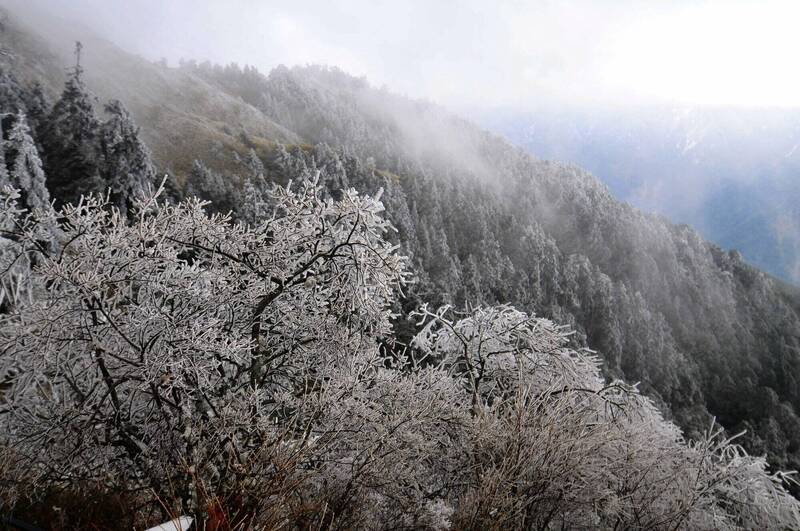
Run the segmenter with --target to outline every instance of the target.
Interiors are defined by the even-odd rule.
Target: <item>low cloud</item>
[[[630,0],[616,2],[570,1],[500,2],[411,0],[404,2],[356,0],[339,2],[317,1],[297,3],[232,0],[224,2],[181,0],[166,2],[158,0],[7,0],[11,5],[40,8],[52,14],[85,22],[125,48],[153,59],[165,58],[175,63],[180,57],[224,63],[234,61],[267,70],[279,64],[330,64],[410,96],[427,98],[449,106],[502,105],[529,107],[548,101],[588,102],[679,101],[776,105],[800,104],[800,70],[788,68],[798,44],[793,22],[800,16],[800,5],[783,0],[754,3],[713,1],[660,3]]]

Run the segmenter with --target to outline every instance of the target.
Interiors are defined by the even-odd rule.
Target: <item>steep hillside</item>
[[[81,63],[85,70],[87,84],[101,100],[119,99],[125,104],[141,127],[144,140],[151,146],[156,161],[161,168],[182,177],[187,173],[198,153],[210,153],[209,162],[218,169],[225,170],[233,166],[232,151],[246,153],[251,146],[263,151],[278,142],[297,142],[297,136],[264,116],[261,112],[238,98],[213,88],[202,79],[186,70],[170,69],[127,53],[71,22],[61,21],[38,15],[35,21],[22,19],[16,14],[4,13],[0,43],[6,53],[0,56],[0,64],[7,66],[23,81],[40,81],[51,98],[61,91],[67,67],[75,64],[74,46],[76,41],[82,42]]]
[[[187,63],[178,69],[153,65],[78,33],[84,43],[87,84],[103,98],[117,97],[131,109],[160,165],[188,178],[187,190],[213,200],[219,209],[233,209],[240,220],[258,219],[260,210],[251,200],[262,178],[282,182],[317,173],[332,191],[348,185],[373,194],[383,187],[388,214],[398,230],[397,241],[411,260],[419,280],[407,290],[407,298],[397,305],[400,340],[408,340],[415,325],[408,312],[422,302],[468,306],[505,302],[574,327],[573,345],[594,347],[604,361],[604,373],[636,382],[692,437],[707,429],[712,414],[729,430],[749,430],[743,441],[752,452],[768,452],[773,465],[800,469],[800,386],[800,325],[795,298],[766,275],[745,263],[737,252],[718,249],[688,226],[678,226],[617,201],[595,177],[573,165],[539,160],[503,140],[431,104],[400,98],[332,68],[277,68],[265,76],[254,69]],[[58,62],[29,31],[6,20],[2,36],[5,66],[26,80],[41,79],[55,91]],[[256,156],[242,164],[233,153],[246,156],[250,147]],[[196,164],[190,172],[193,159],[200,159],[212,172]]]
[[[775,463],[798,466],[800,424],[794,412],[800,404],[795,382],[800,370],[799,344],[800,320],[783,290],[765,275],[746,264],[736,251],[727,252],[709,243],[688,226],[677,226],[618,202],[596,178],[574,166],[537,160],[505,142],[434,106],[386,94],[340,72],[321,68],[277,69],[267,76],[237,74],[199,67],[191,69],[222,87],[261,107],[266,114],[294,129],[309,142],[332,145],[294,154],[296,160],[285,168],[319,168],[337,183],[355,184],[369,191],[384,186],[390,213],[422,277],[410,296],[460,305],[508,301],[577,328],[576,344],[587,344],[600,351],[608,372],[641,382],[643,389],[663,401],[690,434],[704,430],[710,412],[731,429],[746,429],[749,448],[771,452]]]

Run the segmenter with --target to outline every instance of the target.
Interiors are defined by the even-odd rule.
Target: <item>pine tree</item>
[[[43,132],[49,113],[50,106],[46,97],[42,86],[40,82],[35,81],[29,90],[25,91],[23,97],[28,123],[34,134],[32,135],[37,144],[37,148],[41,149],[41,144],[39,140]]]
[[[254,149],[251,148],[245,161],[245,165],[250,173],[248,177],[252,179],[256,179],[263,178],[265,174],[264,164],[258,156]]]
[[[45,157],[45,172],[48,176],[48,185],[51,195],[60,203],[77,202],[82,194],[104,192],[104,184],[99,174],[96,145],[99,131],[99,121],[95,114],[92,104],[92,97],[82,80],[82,70],[79,60],[67,81],[61,96],[52,109],[42,139]],[[75,49],[79,59],[80,43]]]
[[[50,203],[50,196],[47,189],[45,175],[39,155],[24,113],[20,112],[16,115],[16,120],[10,132],[7,144],[7,159],[10,163],[10,181],[12,186],[20,190],[23,205],[29,209],[40,208],[47,208]]]
[[[100,175],[106,187],[110,189],[110,201],[124,214],[128,211],[132,203],[133,198],[155,184],[155,171],[149,150],[139,138],[139,130],[130,114],[117,99],[104,106],[109,118],[100,128],[99,149]]]
[[[242,191],[233,186],[231,177],[222,175],[206,166],[199,160],[195,160],[187,178],[186,195],[195,196],[212,202],[211,209],[215,211],[225,213],[239,210],[242,203]]]
[[[187,195],[196,196],[208,200],[217,199],[213,196],[224,189],[224,183],[220,175],[207,167],[202,161],[195,159],[187,179]]]
[[[22,88],[15,77],[9,72],[0,68],[0,113],[16,113],[25,106],[24,99],[24,92]]]

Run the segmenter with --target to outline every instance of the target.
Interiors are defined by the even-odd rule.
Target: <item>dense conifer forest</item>
[[[108,79],[140,79],[142,92],[154,93],[150,78],[176,92],[191,84],[182,108],[156,99],[100,101],[89,87],[92,48],[78,46],[66,76],[53,68],[59,55],[5,14],[0,61],[0,275],[0,508],[46,525],[132,528],[183,512],[222,528],[427,528],[789,529],[800,525],[796,486],[777,471],[800,469],[800,293],[744,262],[736,251],[717,248],[692,230],[617,202],[597,179],[574,165],[538,159],[432,104],[401,97],[333,68],[310,66],[260,72],[254,68],[186,61],[177,67],[148,63],[111,49],[149,76],[133,76],[122,67]],[[174,142],[165,116],[181,116]]]

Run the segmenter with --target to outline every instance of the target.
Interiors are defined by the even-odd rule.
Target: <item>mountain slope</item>
[[[730,428],[750,430],[748,444],[760,451],[770,450],[776,463],[797,464],[798,436],[796,375],[800,374],[798,351],[799,319],[778,286],[762,273],[745,264],[738,253],[721,251],[687,226],[678,226],[620,203],[590,174],[574,166],[536,160],[497,138],[430,105],[383,94],[338,71],[317,68],[278,69],[262,80],[259,92],[267,114],[290,125],[309,142],[324,142],[340,147],[336,154],[323,147],[311,154],[297,153],[307,167],[321,167],[343,182],[371,189],[384,186],[394,220],[424,279],[415,294],[424,300],[438,291],[446,294],[439,302],[466,304],[507,300],[576,327],[576,342],[598,348],[610,373],[641,381],[643,388],[666,402],[684,427],[699,431],[706,427],[708,410]],[[395,181],[381,176],[380,168],[400,177]],[[351,161],[371,157],[366,169]]]
[[[589,169],[611,188],[615,196],[645,210],[661,213],[677,221],[689,223],[718,244],[739,249],[747,261],[795,284],[800,280],[800,212],[797,207],[800,190],[796,177],[800,170],[800,113],[792,109],[745,109],[720,107],[658,106],[629,108],[569,109],[556,107],[526,112],[503,109],[477,113],[480,122],[538,156],[570,161]]]
[[[744,442],[754,452],[768,452],[775,466],[800,468],[800,393],[796,379],[800,372],[800,328],[796,300],[766,275],[746,264],[736,252],[727,252],[705,241],[697,232],[619,203],[595,177],[575,166],[539,160],[495,136],[431,104],[400,98],[332,68],[278,68],[265,77],[255,70],[188,63],[178,69],[152,65],[83,35],[88,83],[102,97],[119,97],[133,112],[160,165],[185,177],[194,158],[218,170],[248,176],[232,151],[244,155],[253,146],[265,165],[267,179],[282,181],[317,172],[332,190],[349,185],[372,194],[382,187],[388,214],[398,229],[397,240],[411,259],[419,278],[401,307],[397,326],[407,340],[414,325],[407,312],[419,303],[469,305],[506,302],[574,327],[573,345],[597,349],[607,374],[638,382],[691,436],[706,429],[712,413],[730,430],[749,429]],[[42,79],[54,89],[62,67],[32,30],[6,22],[1,45],[14,55],[4,65],[27,80]],[[215,201],[231,205],[243,219],[256,210],[241,191],[220,189]]]
[[[41,81],[50,97],[55,97],[63,83],[67,67],[74,65],[75,57],[73,53],[75,41],[82,41],[81,63],[85,70],[86,82],[101,100],[119,99],[126,105],[142,128],[143,138],[152,148],[156,162],[164,169],[181,176],[188,172],[197,153],[213,153],[212,165],[220,169],[228,169],[234,163],[230,155],[233,150],[245,153],[250,145],[266,149],[276,141],[292,143],[297,141],[297,136],[264,116],[261,112],[237,98],[212,88],[200,78],[185,70],[172,69],[146,61],[123,51],[80,26],[39,15],[33,20],[8,13],[2,27],[2,46],[8,52],[1,60],[22,80]]]

